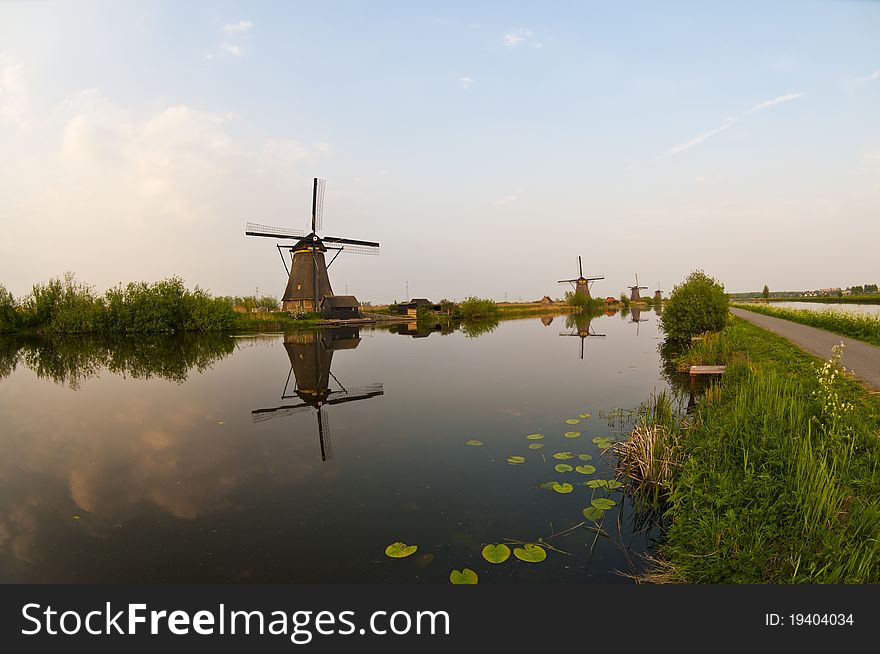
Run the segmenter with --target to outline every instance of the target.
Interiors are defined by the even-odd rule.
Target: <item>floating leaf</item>
[[[604,511],[593,506],[583,509],[583,514],[586,519],[598,521],[604,515]]]
[[[581,432],[573,431],[569,431],[564,434],[565,438],[574,439],[572,438],[577,438],[581,436]]]
[[[607,480],[606,486],[610,489],[614,489],[621,488],[624,484],[617,480]]]
[[[607,480],[601,479],[592,479],[585,482],[583,484],[591,488],[598,488],[607,486]]]
[[[403,558],[412,555],[417,549],[417,545],[407,545],[402,542],[395,542],[386,547],[385,552],[386,555],[392,558]]]
[[[534,450],[540,449],[544,447],[544,443],[532,443],[528,445],[528,448]]]
[[[572,484],[568,483],[564,483],[560,484],[554,481],[551,487],[554,491],[558,493],[565,494],[572,492],[573,488]]]
[[[464,568],[462,571],[454,570],[450,573],[450,582],[457,585],[468,584],[478,584],[478,577],[476,572],[468,568]]]
[[[591,417],[591,413],[583,413],[578,415],[580,415],[580,418],[587,419]]]
[[[560,473],[569,472],[573,470],[572,466],[568,464],[559,464],[555,465],[555,470]]]
[[[474,440],[470,440],[466,441],[466,445],[473,446],[482,446],[483,442],[478,440],[472,439]]]
[[[608,437],[602,436],[597,436],[592,439],[592,442],[596,444],[603,442],[608,440]]]
[[[484,547],[482,551],[483,558],[490,563],[497,564],[505,562],[509,557],[511,553],[510,549],[507,545],[502,543],[503,544],[489,544]]]
[[[565,460],[570,459],[575,457],[571,452],[558,452],[553,454],[553,458],[560,460]]]
[[[574,469],[579,473],[587,475],[592,474],[596,471],[595,467],[591,465],[579,465]]]
[[[533,563],[540,562],[546,559],[546,551],[541,546],[527,542],[522,548],[514,548],[514,555],[521,561]]]
[[[536,433],[528,435],[525,437],[530,440],[539,440],[544,438],[544,435],[539,433]]]
[[[80,520],[81,518],[81,516],[79,515],[72,515],[72,518],[75,520]]]
[[[569,419],[565,421],[567,422],[566,423],[572,425],[577,424],[581,421],[578,419]]]
[[[608,498],[596,498],[591,501],[592,506],[598,509],[605,510],[610,509],[616,505],[615,501]]]
[[[557,482],[553,481],[549,482],[547,482],[540,484],[540,488],[545,489],[552,489],[553,487]]]
[[[588,454],[580,454],[579,453],[578,458],[583,461],[589,461],[593,459],[592,455]]]
[[[511,465],[516,465],[524,463],[527,460],[521,456],[511,456],[507,458],[507,462]]]

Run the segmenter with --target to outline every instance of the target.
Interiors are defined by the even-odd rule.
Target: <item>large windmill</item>
[[[280,399],[298,398],[301,402],[264,409],[258,409],[251,412],[253,422],[258,423],[272,418],[290,415],[315,409],[318,433],[322,462],[333,457],[329,426],[325,406],[373,398],[384,394],[382,383],[375,383],[355,388],[345,388],[330,370],[334,351],[355,349],[360,343],[359,330],[353,327],[331,328],[326,328],[319,332],[304,332],[285,334],[283,343],[291,365]],[[335,381],[340,389],[330,389],[330,378]],[[291,373],[295,379],[294,389],[290,390],[289,386]]]
[[[298,308],[308,311],[318,311],[321,298],[333,295],[327,270],[342,251],[359,254],[379,254],[379,243],[375,242],[330,236],[318,237],[317,232],[323,230],[323,201],[325,180],[314,177],[312,204],[311,229],[308,233],[304,231],[263,225],[248,222],[245,235],[282,239],[297,239],[296,244],[291,247],[276,244],[288,275],[288,282],[282,298],[282,309],[287,310]],[[288,249],[291,254],[291,264],[289,270],[281,249]],[[329,264],[325,260],[325,253],[329,250],[337,250]]]
[[[599,337],[603,338],[607,335],[595,333],[590,324],[593,316],[590,316],[585,313],[579,313],[577,314],[570,314],[566,316],[566,326],[573,330],[569,332],[560,332],[559,336],[576,336],[580,338],[580,359],[584,359],[584,342],[587,337]]]
[[[594,277],[586,278],[583,276],[581,256],[578,256],[579,277],[574,279],[559,280],[559,284],[570,283],[574,289],[575,295],[582,295],[590,299],[590,286],[593,281],[604,279],[604,277]]]
[[[630,302],[637,302],[641,301],[640,293],[639,291],[643,289],[647,291],[648,286],[640,286],[639,283],[637,273],[635,276],[636,281],[636,285],[627,287],[630,289]]]

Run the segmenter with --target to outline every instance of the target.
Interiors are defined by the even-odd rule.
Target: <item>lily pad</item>
[[[606,486],[610,489],[615,489],[623,487],[623,483],[617,480],[607,480]]]
[[[596,509],[606,510],[610,509],[616,505],[615,501],[608,498],[595,498],[590,502]]]
[[[574,439],[572,438],[577,438],[581,436],[581,432],[575,431],[569,431],[564,434],[565,438]]]
[[[525,457],[519,456],[511,456],[507,458],[508,464],[512,465],[516,465],[524,463],[526,461]]]
[[[72,515],[72,518],[75,520],[80,520],[81,518],[81,516],[79,515]]]
[[[411,555],[417,551],[417,545],[408,545],[402,542],[395,542],[386,547],[385,552],[386,555],[392,558],[403,558]]]
[[[528,435],[525,437],[530,440],[539,440],[544,438],[544,435],[539,433],[536,433]]]
[[[568,483],[563,483],[553,482],[551,488],[556,492],[562,494],[566,494],[572,492],[573,488],[572,484]]]
[[[478,584],[478,577],[476,572],[468,568],[464,568],[462,571],[454,570],[450,573],[450,582],[457,585],[464,584]]]
[[[534,563],[540,562],[546,559],[547,553],[541,546],[527,542],[522,548],[514,548],[514,555],[520,560],[525,562]]]
[[[587,419],[591,417],[591,413],[583,413],[578,415],[580,415],[580,418]]]
[[[469,440],[464,444],[471,446],[482,446],[484,442],[477,440],[473,439],[475,440]]]
[[[583,514],[586,519],[591,520],[598,521],[604,515],[604,511],[593,506],[583,509]]]
[[[544,447],[544,443],[532,443],[528,445],[528,448],[534,450],[540,449]]]
[[[595,473],[596,469],[593,465],[579,465],[574,469],[579,473],[587,475]]]
[[[553,458],[560,460],[565,460],[570,459],[575,457],[571,452],[558,452],[553,454]]]
[[[560,473],[569,472],[573,470],[572,466],[568,464],[556,464],[555,466],[555,470]]]
[[[580,454],[579,453],[578,458],[583,461],[589,461],[593,459],[592,455],[588,454]]]
[[[592,479],[585,482],[584,481],[584,485],[593,488],[607,487],[607,480],[601,479]]]
[[[502,543],[503,544],[489,544],[484,547],[482,551],[483,558],[490,563],[497,564],[503,563],[510,557],[511,551],[507,545]]]
[[[577,424],[581,421],[578,419],[569,419],[565,421],[567,422],[566,423],[572,425]]]

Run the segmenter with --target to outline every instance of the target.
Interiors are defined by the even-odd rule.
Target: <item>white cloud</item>
[[[241,51],[240,46],[232,44],[223,43],[221,46],[225,51],[233,56],[237,57],[241,57]]]
[[[469,77],[470,76],[460,77],[460,82],[463,88],[467,90],[472,86],[474,82],[473,78]]]
[[[20,127],[26,126],[27,113],[29,101],[24,79],[24,66],[20,64],[11,64],[0,68],[0,124],[10,124]]]
[[[516,195],[511,195],[501,198],[495,201],[495,205],[503,205],[515,202],[519,197]]]
[[[805,94],[801,92],[796,93],[786,94],[757,104],[750,108],[744,115],[749,115],[773,106],[794,100],[804,96]]]
[[[866,76],[855,80],[858,83],[865,83],[875,81],[880,79],[880,70],[877,70]]]
[[[248,31],[253,27],[254,23],[249,20],[242,20],[236,23],[224,25],[224,32],[231,33],[244,32]]]
[[[515,47],[532,37],[532,33],[530,29],[526,28],[520,28],[506,34],[503,38],[504,45],[508,47]]]
[[[664,156],[669,157],[700,144],[705,141],[730,128],[736,121],[730,120],[717,128],[704,132],[696,137],[672,147],[668,149]]]

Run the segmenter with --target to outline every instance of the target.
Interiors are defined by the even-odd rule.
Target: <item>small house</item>
[[[613,297],[609,296],[605,298],[605,303],[606,305],[615,303],[619,300]]]
[[[359,303],[356,297],[352,295],[342,295],[340,296],[324,296],[320,301],[319,305],[322,318],[343,320],[360,318],[360,308]]]
[[[401,303],[397,305],[396,313],[410,317],[417,317],[419,309],[422,309],[435,312],[439,312],[441,308],[439,304],[432,304],[427,298],[415,298],[406,303]]]
[[[553,304],[553,301],[549,296],[545,295],[540,301],[541,306],[549,306]]]

